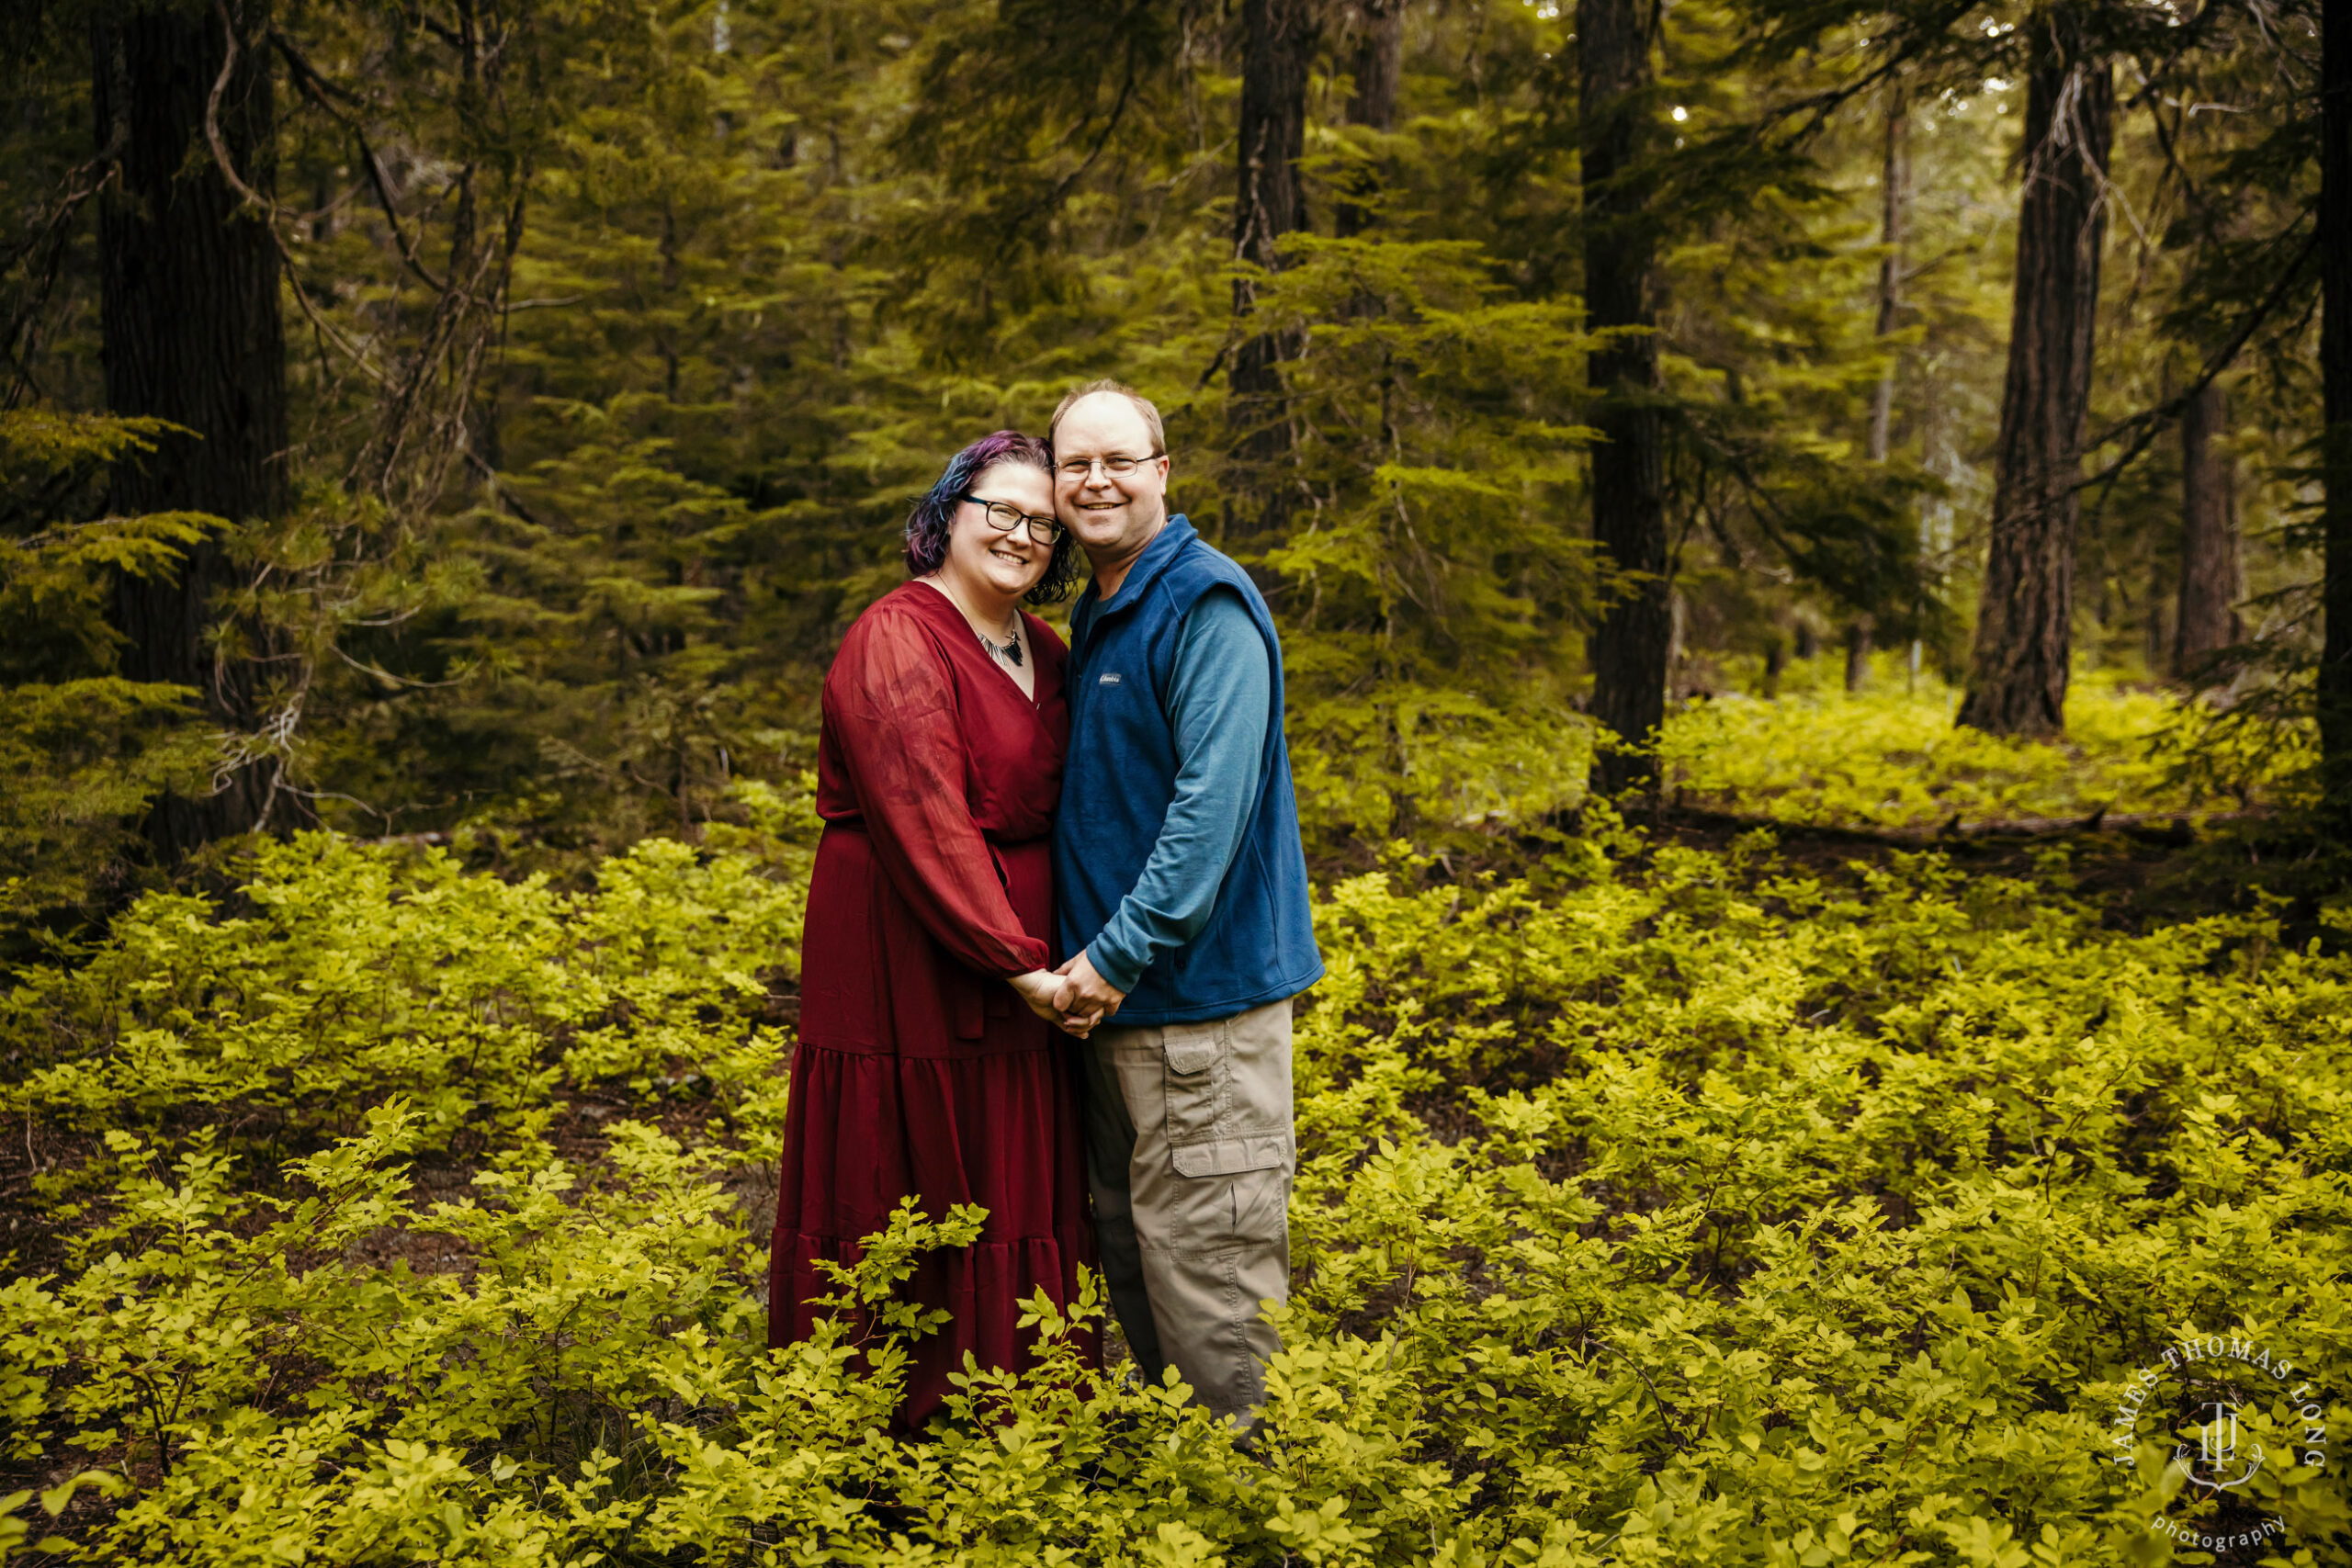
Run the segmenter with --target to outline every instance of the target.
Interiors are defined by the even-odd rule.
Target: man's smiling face
[[[1124,564],[1141,551],[1166,521],[1165,493],[1170,462],[1164,454],[1156,454],[1149,428],[1139,411],[1125,395],[1099,391],[1080,400],[1066,411],[1054,431],[1056,514],[1076,536],[1098,570]],[[1110,473],[1104,459],[1133,460],[1133,467],[1125,474]]]

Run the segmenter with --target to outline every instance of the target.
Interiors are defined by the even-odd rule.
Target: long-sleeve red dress
[[[1076,1297],[1079,1265],[1093,1262],[1074,1078],[1064,1038],[1028,1010],[1006,979],[1047,964],[1052,916],[1048,838],[1069,731],[1064,644],[1037,618],[1023,615],[1035,667],[1032,697],[993,661],[956,606],[930,584],[910,581],[870,607],[851,628],[824,683],[817,808],[827,824],[815,862],[804,931],[799,1039],[793,1064],[770,1281],[770,1344],[805,1337],[816,1314],[808,1303],[834,1291],[813,1260],[853,1262],[906,1195],[937,1217],[956,1202],[986,1207],[985,1232],[971,1248],[928,1254],[906,1288],[912,1299],[953,1314],[942,1330],[916,1341],[901,1418],[911,1428],[935,1411],[969,1350],[983,1367],[1020,1368],[1029,1359],[1018,1304],[1040,1287],[1064,1306]]]

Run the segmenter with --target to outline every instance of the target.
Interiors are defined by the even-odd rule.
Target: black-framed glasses
[[[1055,518],[1025,513],[1007,502],[989,501],[966,491],[957,499],[981,505],[988,525],[1000,533],[1010,534],[1025,522],[1029,537],[1036,544],[1051,547],[1057,542],[1063,531],[1060,524]]]
[[[1091,478],[1094,467],[1099,464],[1106,475],[1114,479],[1125,478],[1134,473],[1137,468],[1164,457],[1164,453],[1155,452],[1144,457],[1116,454],[1097,457],[1069,459],[1057,464],[1057,472],[1062,478],[1081,482]]]

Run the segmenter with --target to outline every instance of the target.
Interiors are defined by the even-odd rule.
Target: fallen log
[[[1973,840],[2051,840],[2102,832],[2118,833],[2143,842],[2178,846],[2192,843],[2200,826],[2263,816],[2263,812],[2247,810],[2188,813],[2113,813],[2102,807],[2084,817],[1966,819],[1959,812],[1937,827],[1927,828],[1792,820],[1678,805],[1657,813],[1654,819],[1661,825],[1737,831],[1765,829],[1785,837],[1923,848]]]

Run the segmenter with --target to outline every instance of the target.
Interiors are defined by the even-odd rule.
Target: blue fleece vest
[[[1272,708],[1258,793],[1244,837],[1225,876],[1207,924],[1192,942],[1153,961],[1114,1018],[1119,1026],[1188,1022],[1222,1018],[1302,992],[1324,973],[1313,934],[1308,886],[1283,725],[1283,688],[1280,641],[1264,601],[1239,565],[1204,542],[1179,514],[1150,542],[1112,599],[1099,604],[1091,586],[1072,616],[1076,636],[1066,673],[1072,729],[1053,839],[1059,955],[1074,955],[1102,930],[1140,877],[1173,798],[1179,761],[1165,704],[1183,618],[1201,595],[1218,584],[1237,589],[1266,643],[1270,659]]]

